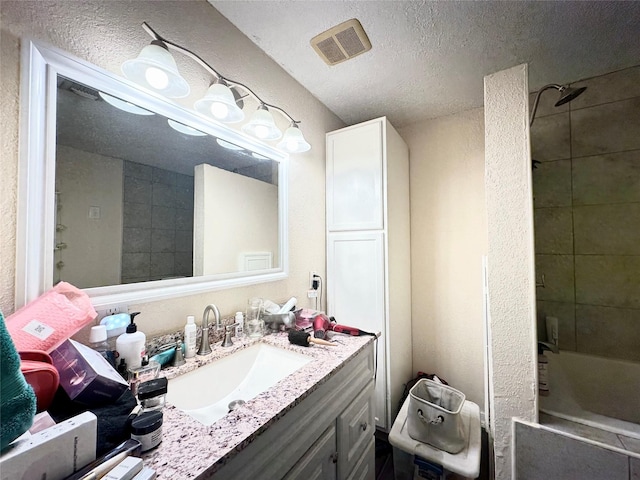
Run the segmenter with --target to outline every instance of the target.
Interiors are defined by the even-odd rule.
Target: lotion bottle
[[[186,358],[192,358],[196,355],[197,329],[195,322],[195,318],[192,314],[187,317],[187,323],[184,328],[185,357]]]
[[[137,331],[137,327],[133,318],[141,312],[135,312],[130,314],[130,324],[126,327],[126,332],[120,335],[116,341],[116,350],[118,355],[118,359],[124,359],[128,368],[133,369],[141,366],[142,359],[146,353],[146,337],[143,332]]]
[[[544,354],[543,348],[539,344],[538,349],[538,389],[539,395],[544,396],[548,396],[550,392],[549,390],[548,367],[548,358]]]
[[[235,337],[238,338],[242,338],[244,335],[244,318],[243,313],[239,311],[240,312],[236,312],[235,317],[235,322],[237,325],[235,331]]]

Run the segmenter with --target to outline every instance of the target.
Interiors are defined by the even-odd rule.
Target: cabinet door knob
[[[368,426],[368,423],[366,422],[364,422],[360,424],[360,427],[363,432],[367,430]]]
[[[336,464],[338,460],[338,454],[337,452],[330,454],[330,458],[332,462],[332,463]]]

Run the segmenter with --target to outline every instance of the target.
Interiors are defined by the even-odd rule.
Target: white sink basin
[[[262,343],[258,343],[193,371],[169,380],[166,400],[204,425],[211,425],[228,413],[230,403],[235,400],[251,400],[312,360],[307,356]]]

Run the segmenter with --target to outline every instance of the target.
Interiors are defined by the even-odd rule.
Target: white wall
[[[410,154],[412,295],[413,370],[439,374],[454,387],[464,392],[468,399],[484,407],[484,397],[482,286],[482,257],[487,252],[486,213],[484,198],[484,122],[482,109],[474,109],[463,113],[422,122],[400,129],[400,133],[409,146]]]
[[[58,202],[57,223],[63,224],[66,228],[56,234],[57,240],[67,244],[67,248],[58,251],[54,261],[64,261],[64,267],[58,270],[54,267],[59,279],[68,282],[81,288],[116,284],[120,282],[122,249],[123,205],[123,160],[81,151],[70,147],[58,145],[56,155],[56,171],[64,174],[56,177],[56,188],[60,193]],[[99,207],[100,213],[99,218],[89,218],[89,207]]]
[[[486,191],[488,218],[488,267],[490,386],[491,432],[494,444],[494,455],[496,479],[513,479],[511,464],[512,417],[517,417],[529,421],[537,421],[537,355],[535,339],[535,288],[531,162],[528,121],[528,76],[527,65],[521,65],[485,77],[485,127]]]
[[[325,273],[325,209],[324,205],[325,165],[325,132],[341,128],[344,124],[205,1],[82,1],[2,1],[0,91],[0,120],[3,150],[0,165],[0,212],[2,220],[0,224],[0,310],[9,315],[14,309],[18,144],[20,36],[27,36],[46,42],[110,71],[120,74],[120,66],[127,59],[134,58],[151,39],[140,26],[145,20],[163,36],[196,52],[225,75],[245,82],[268,102],[280,106],[302,122],[301,127],[312,148],[310,152],[291,156],[289,163],[289,256],[290,274],[287,280],[249,287],[233,289],[158,302],[129,306],[142,312],[137,321],[140,329],[151,335],[181,328],[188,314],[200,316],[206,304],[215,302],[224,316],[245,308],[247,297],[259,296],[282,302],[294,294],[306,307],[306,292],[309,270]],[[178,102],[188,107],[206,91],[211,79],[201,67],[186,57],[175,54],[178,67],[192,87],[192,95]],[[288,123],[278,120],[280,128],[286,128]]]
[[[194,275],[205,275],[234,272],[241,270],[239,263],[240,253],[270,252],[273,256],[273,263],[278,265],[278,186],[205,164],[195,166],[194,195]]]

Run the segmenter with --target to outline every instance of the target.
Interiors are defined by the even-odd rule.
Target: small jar
[[[143,412],[158,410],[161,410],[164,406],[166,397],[168,381],[165,377],[162,377],[141,383],[138,387],[137,395],[142,407]]]
[[[162,433],[163,415],[161,411],[152,411],[148,412],[143,412],[131,421],[131,438],[140,442],[141,446],[141,452],[147,451],[159,445],[162,440]]]

